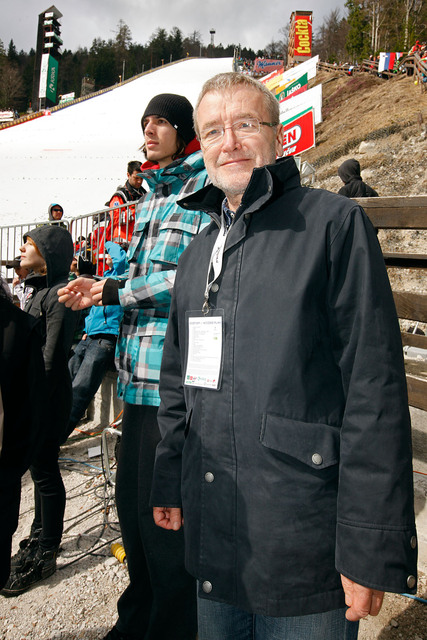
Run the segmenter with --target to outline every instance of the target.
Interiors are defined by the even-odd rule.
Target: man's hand
[[[365,587],[354,582],[341,574],[342,585],[345,593],[345,603],[349,608],[346,613],[346,618],[350,621],[357,621],[370,615],[374,616],[378,615],[383,602],[384,592]]]
[[[98,281],[93,279],[80,277],[68,283],[68,285],[58,290],[58,294],[59,302],[64,303],[67,307],[71,307],[75,311],[89,307],[93,305],[102,306],[102,293],[105,282],[105,280]]]
[[[178,531],[183,524],[182,509],[180,508],[154,507],[153,510],[153,514],[154,520],[156,525],[165,529],[170,530]]]

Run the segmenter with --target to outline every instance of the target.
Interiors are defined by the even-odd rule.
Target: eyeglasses
[[[208,148],[218,144],[222,141],[226,129],[231,129],[237,138],[241,139],[255,135],[260,133],[261,127],[262,125],[270,127],[275,127],[280,123],[266,122],[260,121],[255,118],[246,118],[244,119],[237,120],[227,127],[218,126],[204,130],[200,134],[200,143],[206,148]]]

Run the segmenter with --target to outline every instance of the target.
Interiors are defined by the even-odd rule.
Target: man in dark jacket
[[[141,167],[142,163],[139,161],[130,161],[127,166],[127,179],[125,185],[117,187],[117,190],[106,204],[110,208],[114,207],[138,200],[144,195],[145,191],[142,186],[143,179],[141,175]]]
[[[185,521],[186,567],[198,580],[199,640],[265,640],[278,637],[302,640],[339,640],[356,638],[359,618],[379,613],[384,591],[415,592],[417,543],[414,519],[409,415],[399,329],[384,263],[374,230],[362,209],[352,201],[322,190],[302,188],[293,157],[274,162],[282,153],[282,132],[276,100],[264,86],[247,76],[231,73],[218,75],[205,84],[195,110],[195,125],[212,184],[180,201],[181,206],[208,212],[212,220],[180,257],[162,361],[158,420],[162,437],[157,449],[151,501],[158,526],[177,531]]]
[[[338,175],[344,183],[344,186],[339,190],[339,194],[350,198],[369,197],[378,197],[378,193],[363,181],[360,174],[361,174],[360,163],[355,159],[349,159],[342,163],[338,169]]]

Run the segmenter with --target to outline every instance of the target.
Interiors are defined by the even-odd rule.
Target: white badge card
[[[220,386],[223,358],[224,314],[223,310],[210,310],[207,315],[203,315],[198,311],[191,311],[186,313],[187,334],[187,344],[186,365],[184,381],[185,386],[218,390]]]

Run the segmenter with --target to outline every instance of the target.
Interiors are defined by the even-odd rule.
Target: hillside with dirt
[[[387,80],[365,73],[351,77],[340,74],[320,72],[312,83],[322,83],[323,103],[323,122],[316,126],[316,147],[302,155],[315,169],[315,186],[337,192],[343,184],[337,174],[337,170],[341,163],[350,158],[355,158],[360,162],[363,179],[382,196],[413,196],[427,193],[427,92],[422,92],[412,79],[402,74]],[[417,253],[427,253],[427,231],[413,230],[408,231],[392,230],[386,231],[380,230],[378,236],[383,251]],[[427,290],[427,277],[421,275],[418,269],[387,269],[394,289],[422,293]]]
[[[363,171],[363,178],[382,196],[427,194],[427,165],[425,161],[427,148],[426,126],[427,122],[427,92],[421,92],[421,88],[405,75],[397,76],[387,81],[366,73],[361,73],[353,77],[322,72],[315,79],[316,84],[322,82],[323,102],[323,122],[316,126],[316,147],[304,154],[304,158],[316,168],[316,186],[336,191],[343,185],[337,175],[337,168],[344,160],[353,157],[359,160]]]
[[[321,72],[312,84],[322,83],[323,103],[323,122],[316,126],[316,146],[302,156],[316,169],[314,186],[337,192],[343,184],[337,174],[338,165],[350,158],[358,159],[362,169],[362,178],[382,196],[404,196],[427,195],[427,93],[404,74],[387,81],[365,73],[352,77]],[[378,617],[362,621],[359,640],[427,640],[427,605],[416,601],[405,600],[404,596],[386,594],[384,605]],[[412,408],[412,429],[415,454],[414,459],[415,495],[419,540],[426,540],[424,511],[427,493],[426,423],[425,412]],[[378,237],[383,251],[410,253],[427,253],[427,231],[413,230],[379,230]],[[427,289],[427,276],[417,269],[387,268],[393,289],[426,294]],[[425,552],[420,553],[418,597],[427,600],[427,560]],[[423,378],[427,375],[424,359],[412,373],[419,375],[422,366]],[[406,360],[407,371],[415,361]],[[402,325],[408,330],[409,321],[403,321]],[[420,328],[426,330],[427,326],[421,323]]]

